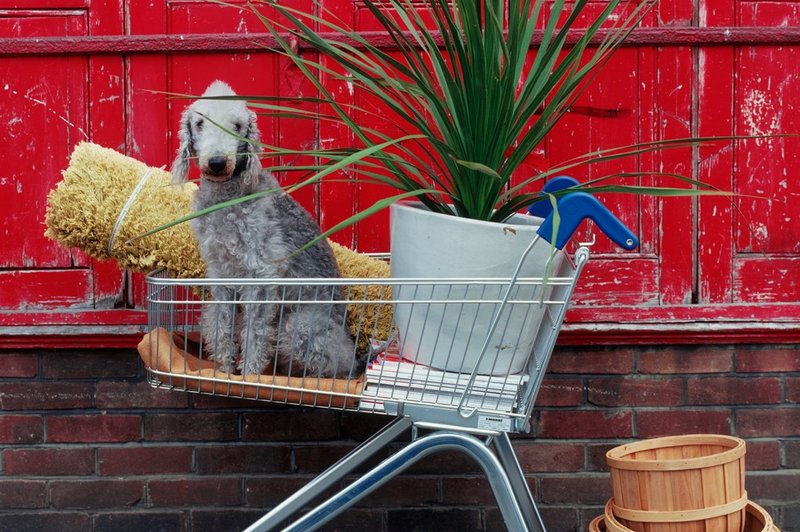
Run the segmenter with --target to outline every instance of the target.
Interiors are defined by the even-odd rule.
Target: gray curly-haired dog
[[[256,115],[242,100],[230,99],[236,95],[227,84],[217,80],[183,112],[181,121],[180,146],[172,168],[174,182],[186,181],[190,159],[195,159],[201,174],[200,186],[194,201],[194,210],[201,210],[219,203],[263,191],[276,191],[196,218],[192,222],[210,278],[222,279],[331,278],[339,275],[335,259],[329,245],[324,240],[299,252],[297,251],[319,234],[319,228],[306,211],[281,189],[275,178],[261,167],[258,155],[259,134]],[[212,286],[213,301],[205,305],[202,323],[205,346],[224,371],[230,372],[237,366],[243,374],[279,373],[298,376],[331,377],[353,376],[363,370],[363,361],[357,360],[354,342],[345,328],[346,305],[342,304],[304,304],[299,301],[341,301],[340,289],[329,285],[282,288],[246,283]],[[296,303],[275,304],[282,300]]]

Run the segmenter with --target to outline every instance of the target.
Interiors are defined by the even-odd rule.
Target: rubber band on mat
[[[130,196],[122,208],[119,214],[115,224],[111,232],[109,239],[107,251],[111,254],[116,240],[117,234],[126,216],[143,188],[146,181],[152,172],[152,168],[148,168],[132,192]]]

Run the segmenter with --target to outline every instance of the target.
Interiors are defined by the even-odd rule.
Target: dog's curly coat
[[[260,137],[255,115],[242,100],[224,99],[236,95],[227,84],[217,80],[182,115],[178,153],[172,167],[173,179],[178,182],[186,181],[190,159],[195,158],[201,174],[201,184],[194,201],[195,211],[256,192],[272,190],[276,192],[193,219],[193,225],[210,278],[330,278],[339,276],[335,260],[329,245],[323,240],[300,252],[296,251],[319,234],[319,228],[306,211],[281,189],[274,177],[262,168],[257,154]],[[363,371],[364,361],[357,359],[353,340],[345,329],[345,304],[280,304],[254,303],[229,304],[213,302],[205,305],[202,324],[206,346],[224,370],[233,371],[236,360],[243,374],[259,374],[265,371],[301,376],[338,377],[353,376]],[[289,293],[261,285],[234,284],[210,289],[215,302],[299,300],[341,301],[340,291],[330,286],[292,288]]]

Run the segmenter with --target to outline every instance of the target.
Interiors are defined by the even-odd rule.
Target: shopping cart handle
[[[557,176],[546,183],[539,195],[543,199],[531,205],[528,209],[528,214],[542,218],[547,218],[553,210],[551,201],[545,194],[550,194],[572,187],[576,187],[580,185],[578,181],[571,177],[567,176]]]
[[[622,248],[629,250],[635,249],[638,245],[638,240],[634,234],[601,203],[591,194],[584,192],[572,192],[560,198],[557,203],[560,220],[555,238],[555,247],[562,249],[582,221],[587,218],[593,220],[601,231]],[[552,243],[554,229],[555,215],[551,212],[537,232],[541,238]]]

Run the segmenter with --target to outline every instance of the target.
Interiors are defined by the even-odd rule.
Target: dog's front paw
[[[229,374],[234,373],[235,368],[234,363],[233,357],[217,357],[213,355],[210,358],[216,362],[219,370],[225,373]]]
[[[238,350],[234,342],[226,335],[212,335],[206,342],[206,348],[209,353],[209,359],[216,362],[222,372],[232,373],[235,368],[236,355]]]
[[[267,361],[263,357],[257,356],[248,356],[245,353],[239,365],[239,369],[243,375],[261,375],[267,365]]]

